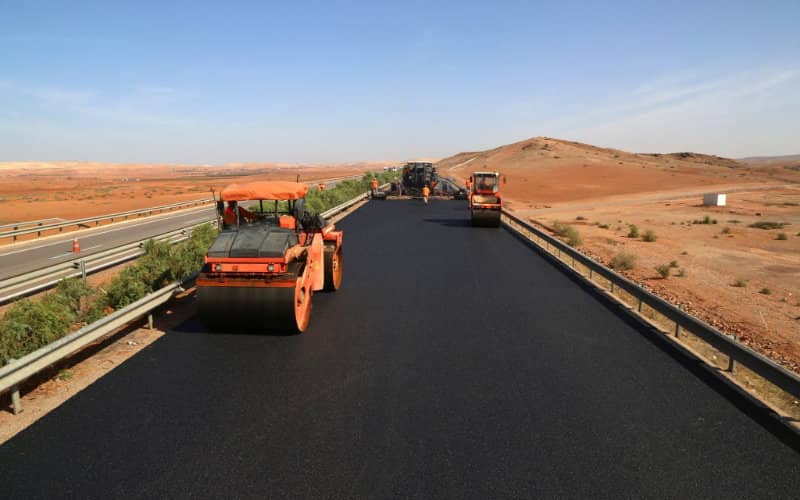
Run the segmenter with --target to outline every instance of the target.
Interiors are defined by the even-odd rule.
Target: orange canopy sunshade
[[[226,201],[261,200],[293,200],[304,198],[308,190],[307,186],[301,183],[285,181],[259,181],[241,184],[232,184],[223,189],[220,194],[221,200]]]

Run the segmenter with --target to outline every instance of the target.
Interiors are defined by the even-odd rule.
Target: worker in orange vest
[[[428,203],[428,198],[430,194],[430,190],[428,186],[427,185],[423,187],[422,192],[423,199],[425,204],[427,205]]]
[[[223,215],[223,223],[228,226],[235,225],[237,221],[237,208],[240,220],[251,222],[257,218],[255,214],[238,205],[237,201],[229,201]]]
[[[377,192],[378,188],[378,182],[376,178],[373,178],[371,182],[371,192],[373,196]]]
[[[467,192],[471,192],[472,190],[472,182],[471,178],[468,178],[466,181],[466,188]]]

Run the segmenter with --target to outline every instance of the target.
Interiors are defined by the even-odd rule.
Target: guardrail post
[[[675,329],[674,336],[677,338],[679,338],[680,334],[680,324],[677,322],[675,322]]]
[[[16,385],[11,388],[11,399],[12,411],[15,416],[22,412],[22,408],[19,387],[20,386]],[[14,363],[16,360],[12,358],[8,360],[7,364],[9,365]]]
[[[640,314],[642,311],[643,302],[641,298],[638,299],[638,304],[637,309]]]
[[[613,294],[615,293],[616,286],[614,281],[611,281],[611,285],[610,289],[612,295]]]
[[[153,316],[151,312],[149,315],[148,313],[147,321],[148,329],[152,330],[153,328]]]
[[[79,260],[79,267],[81,274],[82,279],[84,283],[85,283],[87,279],[86,268],[86,264],[84,259]]]
[[[729,360],[727,370],[728,372],[733,373],[735,368],[735,359],[729,353]],[[735,341],[738,341],[737,335],[734,332],[733,337]]]

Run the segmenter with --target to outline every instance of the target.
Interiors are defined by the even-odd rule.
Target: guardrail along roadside
[[[644,320],[661,331],[665,338],[676,344],[684,351],[702,360],[719,375],[743,389],[748,393],[793,420],[800,418],[800,409],[797,404],[800,399],[800,377],[765,356],[738,342],[735,337],[727,335],[701,320],[689,314],[600,263],[583,254],[567,244],[503,209],[502,222],[506,227],[523,237],[548,254],[563,267],[601,290],[609,297],[624,305],[629,313]]]

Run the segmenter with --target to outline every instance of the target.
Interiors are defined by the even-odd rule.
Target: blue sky
[[[697,151],[734,157],[800,153],[800,3],[796,1],[633,1],[629,2],[437,1],[146,2],[0,0],[0,160],[90,160],[124,162],[221,163],[243,161],[331,162],[447,156],[460,151],[484,149],[542,134],[641,152]]]

